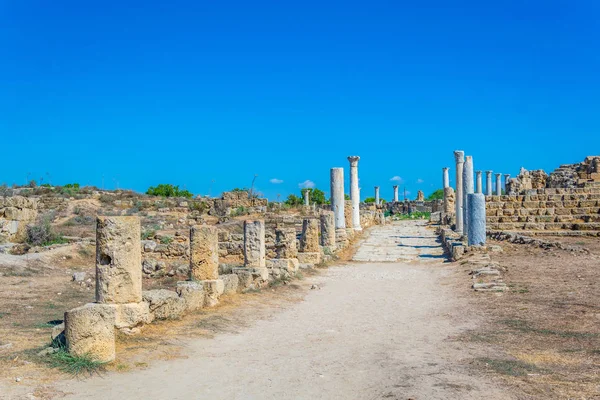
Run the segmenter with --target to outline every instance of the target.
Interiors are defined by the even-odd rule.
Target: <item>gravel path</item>
[[[407,221],[373,229],[357,251],[355,261],[344,266],[332,267],[312,280],[320,289],[310,291],[303,301],[287,306],[268,320],[261,320],[236,334],[220,334],[211,339],[190,339],[188,358],[153,363],[148,369],[108,375],[83,381],[71,380],[57,385],[60,390],[72,393],[68,399],[201,399],[500,399],[511,398],[498,387],[482,379],[469,376],[461,361],[473,357],[470,350],[448,338],[474,326],[474,322],[461,320],[461,311],[466,305],[454,298],[450,289],[440,283],[449,272],[433,232],[425,227],[423,222]]]

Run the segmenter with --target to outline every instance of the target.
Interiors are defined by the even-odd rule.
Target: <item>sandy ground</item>
[[[123,373],[111,372],[84,380],[74,379],[56,382],[56,390],[68,393],[67,399],[140,398],[149,399],[316,399],[502,399],[511,397],[495,384],[465,369],[465,361],[478,356],[476,348],[451,339],[455,336],[477,326],[478,320],[464,313],[466,302],[453,295],[452,286],[445,283],[452,273],[432,230],[426,228],[422,222],[408,222],[376,228],[364,239],[357,252],[354,262],[334,267],[310,279],[316,286],[300,302],[286,304],[269,315],[236,332],[219,334],[212,338],[189,338],[184,345],[187,358],[153,362],[148,368]]]

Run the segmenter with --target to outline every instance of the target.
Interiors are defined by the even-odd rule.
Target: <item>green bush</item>
[[[429,195],[426,200],[429,201],[438,200],[442,200],[444,196],[444,190],[442,189],[438,189]]]
[[[69,242],[61,236],[61,235],[57,234],[52,227],[48,218],[45,218],[40,224],[30,225],[27,226],[27,242],[32,245],[37,246],[47,246],[55,244],[61,244]]]
[[[284,202],[284,204],[285,204],[292,207],[302,205],[303,203],[303,199],[293,194],[290,194]]]
[[[192,193],[186,190],[182,190],[177,186],[170,184],[160,184],[155,187],[150,187],[145,194],[154,196],[171,197],[182,197],[189,198],[194,197]]]

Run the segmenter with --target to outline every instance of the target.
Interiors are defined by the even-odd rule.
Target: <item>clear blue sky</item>
[[[24,183],[27,178],[51,177],[53,184],[77,182],[99,186],[129,188],[140,191],[159,183],[175,183],[198,194],[217,193],[236,187],[249,186],[257,173],[256,187],[271,199],[297,191],[300,183],[310,181],[329,193],[329,168],[348,167],[347,155],[359,155],[362,198],[373,196],[373,186],[381,185],[383,198],[392,198],[392,176],[401,177],[412,198],[420,188],[427,194],[441,185],[441,167],[453,165],[453,150],[461,149],[474,157],[475,168],[517,174],[520,167],[550,171],[563,163],[579,162],[587,155],[600,153],[600,2],[596,1],[456,1],[184,1],[58,1],[0,0],[0,137],[2,145],[1,183]]]

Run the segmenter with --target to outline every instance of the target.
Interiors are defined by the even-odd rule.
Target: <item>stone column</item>
[[[305,218],[303,222],[302,236],[300,242],[300,252],[320,252],[318,233],[319,235],[319,221],[315,219],[311,218]]]
[[[323,211],[320,217],[321,233],[321,246],[327,247],[334,248],[336,244],[335,241],[335,230],[334,213],[331,211]]]
[[[508,183],[510,178],[510,174],[504,174],[504,188],[505,194],[508,194]]]
[[[497,196],[501,196],[502,193],[501,192],[502,188],[501,179],[502,174],[498,173],[495,174],[496,178],[496,194]]]
[[[399,200],[398,187],[396,184],[394,187],[393,185],[394,197],[394,202],[398,202]]]
[[[277,228],[275,231],[276,239],[275,237],[276,257],[279,259],[288,259],[297,258],[298,250],[296,244],[296,230],[293,228]]]
[[[358,162],[361,158],[357,156],[349,156],[348,159],[350,163],[350,193],[352,208],[352,228],[358,231],[362,230],[360,219],[360,193],[359,189],[358,168]]]
[[[113,304],[140,303],[142,299],[141,237],[141,230],[139,217],[131,216],[120,216],[116,217],[97,217],[96,248],[96,302]]]
[[[493,171],[486,171],[486,196],[492,196],[493,192],[492,187],[492,177]]]
[[[478,193],[482,193],[482,171],[476,171],[476,188],[475,192]]]
[[[455,213],[455,193],[453,188],[451,187],[446,187],[448,188],[444,188],[444,211],[446,214]]]
[[[306,188],[308,189],[304,189],[303,194],[304,200],[304,204],[306,207],[310,206],[310,189]]]
[[[380,187],[379,186],[375,186],[375,204],[378,205],[380,204],[380,199],[379,195],[380,191]]]
[[[469,194],[469,207],[468,244],[469,246],[478,245],[485,245],[486,241],[486,221],[485,198],[484,194],[476,193],[474,194]]]
[[[468,204],[469,194],[474,193],[473,164],[472,156],[466,156],[465,161],[463,165],[463,234],[466,235],[468,234],[468,226],[469,222],[468,217]]]
[[[190,270],[189,275],[191,280],[195,281],[214,280],[218,279],[218,267],[219,263],[218,256],[218,231],[216,227],[207,225],[191,226],[190,233]]]
[[[455,192],[456,220],[456,227],[455,229],[457,233],[463,233],[463,181],[462,183],[463,177],[464,153],[463,151],[455,151],[454,153],[456,165],[456,188]]]
[[[335,216],[335,225],[336,229],[345,229],[344,200],[344,172],[343,168],[332,168],[330,172],[331,200],[331,208]]]
[[[263,220],[248,220],[244,222],[244,251],[245,267],[256,268],[266,268],[265,233],[265,225]]]
[[[449,169],[448,167],[444,167],[443,170],[443,188],[446,188],[450,186],[449,181]]]
[[[115,307],[107,304],[90,303],[83,306],[68,311],[64,313],[66,347],[68,352],[75,356],[92,356],[96,361],[103,362],[112,362],[115,358],[115,328],[116,316]]]

